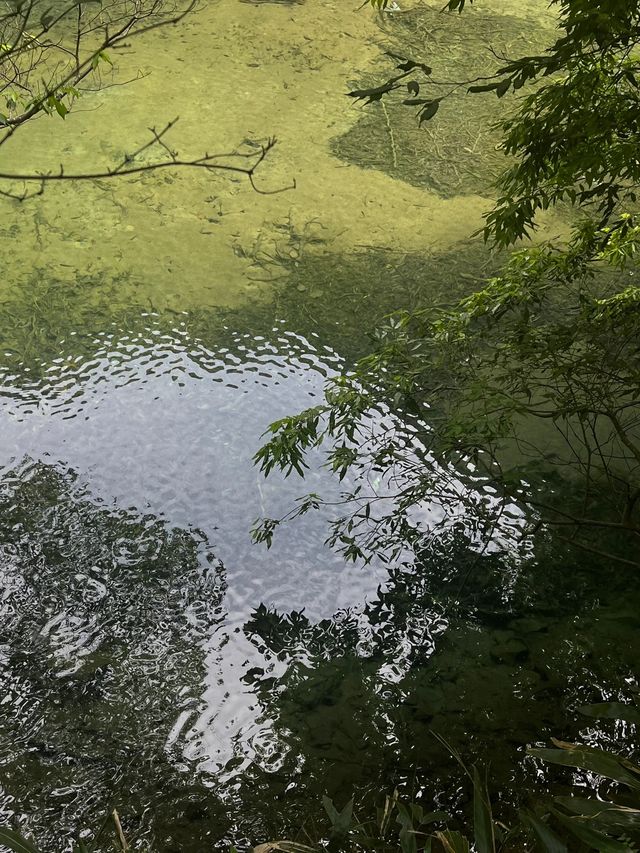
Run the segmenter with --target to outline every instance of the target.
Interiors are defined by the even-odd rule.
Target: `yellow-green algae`
[[[305,250],[317,253],[358,253],[385,247],[429,255],[449,250],[481,225],[481,213],[490,206],[490,188],[442,197],[436,179],[415,177],[425,169],[447,171],[456,153],[451,147],[461,132],[459,157],[474,137],[474,168],[483,172],[486,122],[496,99],[468,99],[469,104],[484,104],[480,112],[443,108],[436,124],[419,132],[409,111],[391,105],[395,144],[403,162],[401,178],[346,161],[335,154],[352,146],[356,128],[376,122],[376,167],[388,156],[387,128],[379,108],[363,112],[344,97],[353,79],[381,70],[384,46],[405,36],[408,22],[432,21],[439,3],[419,4],[405,0],[402,14],[379,15],[368,9],[356,13],[350,4],[312,0],[299,4],[255,3],[221,0],[203,6],[178,27],[158,30],[113,55],[117,83],[145,75],[127,85],[113,85],[97,93],[85,93],[65,121],[45,116],[22,129],[0,153],[3,170],[84,170],[112,166],[149,138],[148,126],[159,127],[180,116],[169,142],[184,158],[259,143],[274,135],[280,141],[260,170],[259,185],[270,191],[296,182],[296,189],[269,196],[256,194],[244,178],[193,170],[172,170],[107,181],[48,185],[43,196],[24,204],[6,202],[0,237],[5,263],[0,296],[4,300],[38,268],[44,278],[71,283],[92,275],[118,284],[109,301],[115,310],[134,305],[153,310],[242,305],[249,297],[268,298],[273,294],[259,259],[298,252],[297,235],[307,235]],[[443,15],[441,27],[455,34],[446,56],[468,55],[464,70],[471,70],[474,52],[488,54],[490,32],[471,38],[483,13],[473,8],[464,18]],[[537,3],[489,4],[496,27],[503,20],[519,39],[535,28],[532,14],[545,8]],[[432,145],[432,134],[445,134],[447,146]],[[444,50],[439,42],[424,49]],[[414,44],[421,31],[412,26]]]

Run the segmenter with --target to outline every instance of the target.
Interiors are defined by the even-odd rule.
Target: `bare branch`
[[[151,128],[154,137],[114,168],[84,172],[66,172],[62,164],[59,171],[39,174],[0,172],[0,180],[28,183],[37,182],[43,187],[46,183],[65,181],[81,181],[123,177],[170,168],[200,168],[212,171],[232,172],[246,175],[253,189],[257,192],[264,195],[279,193],[296,187],[295,179],[289,185],[271,190],[261,189],[256,183],[255,177],[256,171],[277,143],[276,138],[270,138],[261,148],[259,152],[234,152],[204,155],[193,159],[180,159],[162,142],[162,138],[168,130],[174,126],[178,119],[174,119],[158,132]],[[143,165],[131,165],[136,156],[158,142],[172,155],[171,159]],[[41,194],[41,189],[36,193],[25,193],[21,194],[4,191],[0,194],[18,201],[23,201]],[[230,163],[217,163],[216,160],[237,158],[254,161],[248,166],[237,165]]]

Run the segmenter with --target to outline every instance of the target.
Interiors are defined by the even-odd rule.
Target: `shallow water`
[[[353,794],[371,803],[397,785],[463,811],[469,792],[429,730],[439,731],[470,759],[491,760],[494,788],[508,805],[522,789],[537,797],[551,784],[559,791],[568,781],[521,760],[524,745],[554,735],[608,741],[617,731],[586,724],[574,710],[580,702],[629,697],[637,669],[637,595],[614,568],[577,558],[552,542],[534,554],[517,547],[518,509],[501,532],[507,547],[480,556],[467,537],[449,535],[418,572],[405,566],[347,566],[324,545],[325,521],[313,515],[278,535],[270,552],[251,544],[249,530],[256,516],[282,513],[301,492],[340,489],[318,463],[305,480],[260,477],[250,461],[269,422],[317,401],[324,381],[368,345],[368,324],[390,309],[463,291],[493,263],[470,235],[491,199],[471,193],[448,196],[336,156],[336,141],[351,132],[362,116],[342,96],[350,80],[376,69],[393,24],[334,3],[270,4],[221,0],[203,8],[179,29],[157,33],[117,59],[124,79],[151,68],[150,76],[81,101],[78,112],[55,125],[57,150],[47,144],[53,126],[43,118],[6,152],[13,166],[57,164],[62,156],[79,168],[137,147],[147,127],[181,115],[174,141],[181,151],[222,150],[275,133],[280,140],[260,174],[261,186],[272,190],[296,178],[296,191],[257,196],[245,182],[184,171],[110,184],[51,187],[40,200],[7,206],[0,233],[9,267],[0,287],[3,354],[0,363],[0,815],[22,820],[52,853],[79,831],[96,832],[107,809],[116,805],[134,850],[199,851],[253,843],[317,825],[325,791],[341,803]],[[544,25],[540,3],[493,4],[509,33]]]

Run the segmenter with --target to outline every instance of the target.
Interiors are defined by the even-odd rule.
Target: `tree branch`
[[[255,182],[256,171],[277,143],[276,138],[269,138],[258,153],[231,152],[216,154],[208,154],[192,159],[179,159],[176,152],[171,151],[161,138],[178,122],[177,118],[170,122],[160,131],[150,128],[153,138],[139,148],[131,155],[127,155],[123,161],[114,168],[85,172],[66,172],[61,164],[59,171],[54,173],[20,173],[0,172],[0,180],[27,183],[38,182],[41,188],[35,193],[13,193],[9,191],[0,191],[0,195],[20,201],[24,201],[42,193],[45,185],[52,182],[97,180],[98,179],[123,177],[170,168],[201,168],[210,171],[218,171],[233,172],[246,175],[254,191],[264,195],[274,194],[297,188],[295,179],[288,185],[270,190],[261,189]],[[131,165],[134,158],[151,146],[158,143],[170,154],[170,159],[155,163],[140,165]],[[226,158],[254,159],[250,166],[245,166],[214,162]]]

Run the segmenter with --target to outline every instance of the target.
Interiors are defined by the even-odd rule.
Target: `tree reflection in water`
[[[83,827],[96,828],[108,808],[118,805],[129,838],[141,831],[154,836],[161,850],[198,850],[224,820],[224,809],[172,754],[168,739],[179,715],[197,711],[204,666],[201,642],[221,613],[220,605],[224,592],[224,571],[203,535],[195,530],[172,529],[155,518],[101,504],[84,491],[73,472],[60,472],[54,466],[26,461],[5,476],[0,487],[0,613],[2,633],[0,652],[0,752],[2,756],[1,817],[29,814],[28,826],[54,846]]]
[[[170,526],[156,517],[98,501],[72,471],[26,459],[5,474],[0,487],[0,691],[1,819],[22,815],[47,850],[56,851],[83,826],[94,831],[108,807],[118,806],[128,839],[163,853],[190,853],[296,834],[305,824],[312,835],[322,822],[321,794],[328,793],[340,807],[352,794],[369,808],[396,786],[448,809],[464,810],[469,792],[451,757],[429,732],[441,733],[469,761],[491,762],[492,795],[500,797],[509,820],[509,803],[525,790],[529,798],[544,795],[548,780],[523,758],[524,745],[557,737],[615,746],[615,730],[580,718],[574,708],[590,701],[629,701],[638,666],[635,632],[640,601],[619,570],[560,558],[557,543],[520,564],[499,554],[482,554],[458,534],[438,542],[416,565],[391,567],[387,580],[367,602],[322,619],[259,605],[238,631],[228,623],[225,571],[202,532]],[[253,717],[227,730],[211,711],[211,691],[236,699]],[[238,652],[235,681],[208,665],[208,654]],[[217,765],[209,738],[226,738],[231,761]],[[554,791],[565,784],[556,773]],[[193,748],[204,738],[203,755]]]
[[[276,684],[267,671],[255,675],[254,686],[288,749],[288,802],[293,806],[284,820],[290,832],[303,825],[323,822],[321,809],[310,806],[328,792],[339,808],[354,794],[368,817],[394,787],[458,814],[470,807],[471,789],[452,757],[431,733],[441,734],[468,762],[489,765],[493,794],[500,799],[504,820],[516,816],[512,805],[546,797],[550,778],[557,794],[570,780],[547,766],[543,772],[524,756],[526,746],[554,736],[609,748],[621,747],[613,723],[595,727],[575,710],[582,704],[602,700],[631,701],[638,669],[638,649],[632,639],[638,603],[618,569],[588,563],[569,552],[559,561],[557,542],[520,566],[495,553],[479,556],[461,536],[437,543],[416,565],[391,569],[388,582],[360,612],[348,611],[314,624],[301,612],[283,614],[260,606],[244,629],[268,661],[286,662],[286,673]],[[628,736],[624,749],[634,747]],[[282,835],[282,824],[273,831]]]

